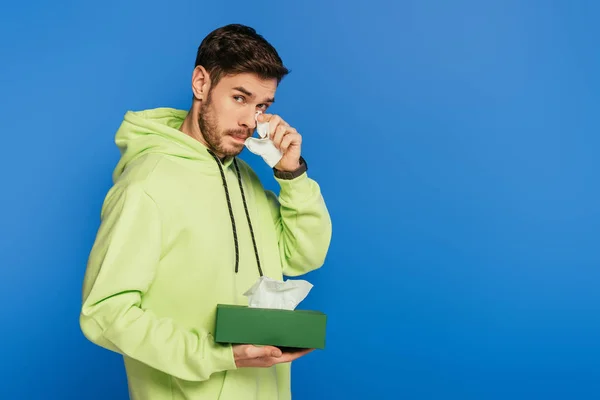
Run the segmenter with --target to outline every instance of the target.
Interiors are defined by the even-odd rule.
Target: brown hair
[[[276,78],[278,83],[290,72],[283,64],[275,48],[252,28],[241,24],[231,24],[219,28],[211,32],[204,38],[198,49],[195,66],[202,65],[209,73],[212,85],[216,85],[224,75],[244,73],[254,73],[263,79]]]

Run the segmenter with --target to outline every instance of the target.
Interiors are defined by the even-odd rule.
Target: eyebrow
[[[232,89],[239,91],[247,96],[252,98],[256,97],[249,91],[243,87],[236,87]],[[266,103],[274,103],[276,99],[272,98],[268,98],[263,101]]]

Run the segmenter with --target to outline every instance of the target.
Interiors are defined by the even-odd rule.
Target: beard
[[[232,157],[236,156],[242,152],[244,145],[240,143],[233,143],[229,144],[223,142],[230,136],[238,136],[245,135],[250,137],[252,133],[249,129],[228,130],[220,131],[217,122],[216,114],[212,105],[210,92],[206,100],[201,106],[198,121],[201,133],[208,146],[214,153],[220,157]]]

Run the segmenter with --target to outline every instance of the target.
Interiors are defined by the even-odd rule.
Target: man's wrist
[[[298,177],[307,171],[308,167],[306,162],[301,155],[299,161],[300,166],[296,170],[292,171],[281,171],[274,168],[273,169],[275,177],[288,180],[293,179]]]

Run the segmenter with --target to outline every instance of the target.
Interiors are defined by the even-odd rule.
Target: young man
[[[288,73],[275,49],[251,28],[240,25],[228,25],[210,33],[200,45],[192,78],[193,99],[190,111],[163,108],[127,113],[116,135],[116,143],[121,151],[121,158],[114,172],[114,185],[108,193],[102,208],[101,223],[88,263],[83,288],[83,302],[80,319],[81,330],[90,341],[124,356],[131,399],[165,399],[290,399],[290,362],[309,352],[285,353],[272,346],[230,345],[215,343],[213,333],[217,303],[247,305],[247,298],[242,294],[262,276],[282,280],[284,276],[297,276],[322,266],[330,243],[332,227],[329,215],[317,183],[308,177],[306,164],[301,155],[302,136],[282,118],[267,112],[281,79]],[[245,141],[254,132],[258,110],[258,121],[268,121],[271,139],[284,155],[272,170],[280,188],[279,197],[266,190],[248,165],[236,157],[244,148]]]

